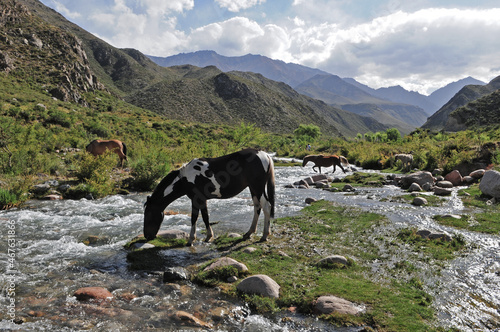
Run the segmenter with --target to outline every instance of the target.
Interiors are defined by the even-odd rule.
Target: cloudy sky
[[[238,56],[250,53],[316,68],[344,77],[351,77],[374,88],[396,85],[425,94],[454,81],[470,76],[488,82],[500,73],[500,5],[497,0],[312,0],[45,0],[40,0],[83,28],[119,48],[135,48],[148,55],[167,56],[201,50],[213,50],[224,56]]]

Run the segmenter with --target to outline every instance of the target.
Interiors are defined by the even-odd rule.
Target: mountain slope
[[[471,77],[468,77],[451,83],[431,93],[428,98],[433,104],[439,106],[439,108],[446,104],[453,96],[465,86],[470,85],[486,85],[486,83]]]
[[[421,108],[412,105],[392,102],[388,100],[375,97],[357,86],[349,83],[335,75],[317,75],[297,86],[296,90],[307,95],[348,111],[364,116],[371,117],[384,124],[398,129],[403,133],[408,133],[423,124],[426,120],[427,116]]]
[[[243,74],[223,75],[216,67],[209,67],[202,70],[183,66],[168,68],[161,67],[139,52],[132,49],[117,49],[68,21],[64,17],[35,0],[8,0],[7,5],[13,8],[22,7],[24,15],[18,15],[19,21],[13,20],[8,9],[1,19],[9,24],[1,27],[7,31],[3,34],[25,31],[18,36],[12,37],[12,43],[21,45],[26,36],[26,31],[30,31],[29,37],[33,36],[33,43],[28,43],[29,51],[23,49],[19,54],[33,54],[31,59],[38,59],[35,65],[29,68],[40,68],[39,84],[45,84],[53,93],[54,97],[66,100],[71,98],[85,105],[85,98],[94,98],[87,93],[99,88],[137,105],[172,118],[190,121],[235,124],[246,121],[273,132],[290,133],[302,123],[318,125],[326,134],[333,136],[351,136],[368,131],[382,130],[386,127],[371,119],[366,119],[355,114],[339,110],[318,101],[302,96],[285,84],[268,80],[263,77],[250,79]],[[23,59],[2,49],[0,64],[15,74]],[[66,36],[66,49],[59,49],[60,35]],[[49,81],[45,77],[47,72],[51,72]],[[55,94],[55,88],[65,92]],[[60,55],[67,55],[69,59],[63,59]],[[43,45],[39,48],[38,38]]]
[[[466,105],[469,103],[500,89],[500,75],[486,85],[469,85],[464,87],[447,103],[433,115],[429,118],[422,128],[434,130],[458,131],[464,129],[464,123],[455,119],[449,118],[451,113],[455,111],[458,108]]]

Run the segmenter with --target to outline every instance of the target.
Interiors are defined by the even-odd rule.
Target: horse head
[[[186,188],[183,182],[179,176],[179,171],[177,170],[169,173],[158,185],[152,195],[147,197],[146,203],[144,205],[145,208],[144,213],[144,236],[148,241],[154,239],[160,228],[164,218],[164,209],[171,203],[178,198],[186,194]]]

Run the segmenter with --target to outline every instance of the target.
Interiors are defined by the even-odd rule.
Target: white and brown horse
[[[125,144],[121,141],[115,139],[109,140],[101,140],[98,139],[94,140],[86,146],[86,151],[90,153],[95,156],[102,155],[107,151],[111,151],[117,154],[120,159],[120,166],[123,166],[123,160],[127,161],[127,148]]]
[[[256,231],[258,219],[262,209],[264,213],[264,229],[261,241],[266,241],[270,226],[270,219],[274,218],[275,192],[274,164],[269,155],[264,152],[251,149],[247,149],[217,158],[206,158],[194,159],[180,168],[169,173],[158,185],[145,203],[144,220],[144,236],[148,241],[155,238],[163,220],[165,208],[171,203],[186,194],[192,201],[191,230],[188,246],[196,239],[196,224],[200,210],[205,224],[207,233],[205,241],[209,241],[213,236],[213,232],[210,226],[207,205],[207,199],[223,199],[235,196],[248,187],[250,191],[254,206],[254,214],[252,223],[248,232],[243,236],[246,240]]]
[[[333,174],[335,171],[337,165],[341,168],[344,173],[347,173],[342,165],[347,166],[350,164],[344,156],[330,155],[307,155],[303,160],[302,166],[305,166],[309,162],[314,162],[313,171],[318,172],[314,169],[317,167],[319,168],[319,173],[321,173],[321,167],[328,167],[333,166]]]
[[[413,156],[410,154],[396,154],[395,157],[395,161],[396,163],[399,159],[401,161],[403,166],[403,170],[408,171],[411,169],[413,162]]]

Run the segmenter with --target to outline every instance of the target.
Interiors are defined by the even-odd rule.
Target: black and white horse
[[[191,230],[188,245],[192,245],[196,237],[196,224],[200,209],[207,232],[205,241],[209,241],[213,236],[213,232],[210,226],[207,208],[207,200],[212,198],[223,199],[232,197],[249,187],[254,206],[254,217],[249,231],[243,236],[246,240],[256,231],[258,219],[262,209],[265,219],[264,229],[261,241],[266,241],[270,226],[270,219],[274,218],[275,192],[274,165],[272,160],[266,152],[250,149],[246,149],[238,152],[216,158],[206,158],[194,159],[177,170],[170,172],[158,185],[145,203],[144,220],[144,236],[148,241],[155,238],[164,218],[164,209],[171,203],[186,194],[192,202]]]

